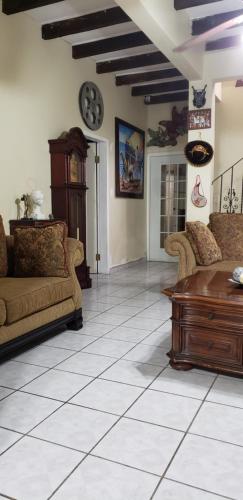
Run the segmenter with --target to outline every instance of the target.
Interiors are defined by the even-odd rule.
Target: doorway
[[[148,221],[148,237],[149,241],[148,248],[148,260],[169,262],[177,259],[172,257],[165,252],[164,245],[166,237],[170,234],[179,231],[183,231],[185,227],[186,213],[186,197],[187,175],[187,167],[185,158],[183,154],[178,154],[170,155],[154,155],[149,157],[149,174]]]
[[[86,256],[88,265],[92,274],[109,273],[108,250],[108,230],[109,226],[108,213],[108,175],[107,160],[108,142],[100,139],[85,135],[89,145],[88,154],[86,162],[86,182],[87,186],[86,211]]]

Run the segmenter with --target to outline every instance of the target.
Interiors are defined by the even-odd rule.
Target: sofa
[[[196,257],[189,239],[187,231],[180,232],[169,235],[165,242],[165,250],[169,255],[178,257],[178,281],[198,271],[205,271],[209,270],[218,271],[227,271],[231,272],[238,266],[243,266],[243,214],[212,213],[210,214],[208,227],[212,232],[219,247],[222,254],[222,259],[210,265],[199,265],[196,260]]]
[[[66,326],[70,329],[77,330],[82,327],[81,291],[80,286],[75,273],[75,267],[81,264],[84,258],[83,247],[79,241],[71,238],[66,238],[67,248],[67,256],[69,268],[69,275],[66,277],[13,277],[13,262],[14,240],[12,236],[6,236],[7,248],[8,267],[9,271],[7,277],[0,277],[0,358],[31,341],[36,341],[45,336],[57,331]]]

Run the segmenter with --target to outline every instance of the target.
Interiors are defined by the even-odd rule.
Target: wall
[[[215,134],[216,138],[215,147],[215,173],[214,177],[218,176],[234,163],[243,157],[243,87],[235,87],[236,80],[222,83],[222,102],[216,103],[216,121]],[[243,161],[239,166],[235,168],[234,179],[234,186],[239,197],[241,196],[241,185],[243,173]],[[214,195],[214,210],[218,210],[219,204],[219,182],[215,184]],[[223,195],[227,195],[226,191],[230,186],[230,173],[224,176]]]
[[[41,29],[26,13],[13,16],[0,15],[0,93],[1,153],[0,182],[0,211],[3,215],[6,231],[8,231],[8,219],[16,217],[15,199],[24,192],[29,192],[35,188],[41,189],[45,196],[44,212],[48,215],[51,211],[50,180],[50,162],[48,146],[48,139],[57,138],[63,131],[78,125],[84,132],[86,128],[81,119],[78,106],[78,95],[81,84],[86,80],[92,80],[99,86],[103,95],[105,108],[105,117],[102,127],[97,134],[109,140],[109,177],[110,265],[112,266],[143,257],[146,251],[146,200],[131,200],[115,198],[114,189],[114,117],[117,116],[145,129],[146,111],[141,98],[131,98],[129,88],[115,88],[114,75],[96,75],[94,61],[90,59],[74,61],[71,55],[71,46],[62,40],[42,41],[41,36]]]

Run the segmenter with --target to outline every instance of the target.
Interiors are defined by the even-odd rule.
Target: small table
[[[189,370],[195,366],[235,375],[243,375],[243,290],[241,286],[228,281],[232,274],[228,272],[200,271],[195,274],[185,278],[172,288],[163,291],[172,300],[172,347],[169,354],[171,367],[180,370]]]

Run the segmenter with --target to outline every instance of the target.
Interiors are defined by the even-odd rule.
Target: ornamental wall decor
[[[156,146],[158,147],[175,146],[177,145],[177,138],[186,134],[188,129],[187,126],[187,122],[188,108],[184,106],[181,112],[178,111],[176,106],[173,106],[172,111],[172,116],[171,120],[163,120],[159,122],[158,130],[154,130],[150,128],[148,129],[148,133],[150,137],[147,143],[147,147]]]

